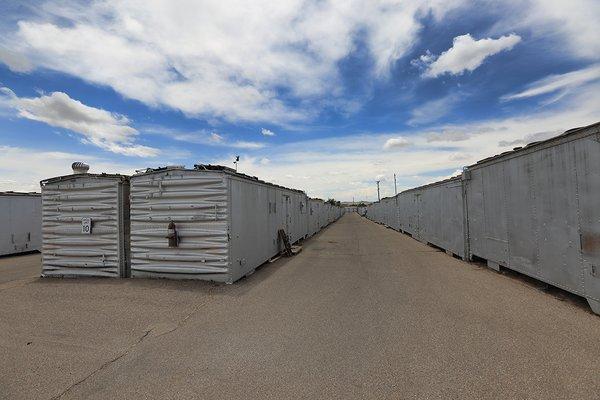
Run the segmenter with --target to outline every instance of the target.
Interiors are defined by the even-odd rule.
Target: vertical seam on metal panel
[[[461,190],[463,199],[463,237],[464,243],[463,242],[464,259],[471,260],[470,247],[469,219],[468,206],[467,190],[468,180],[462,180]]]
[[[233,218],[232,214],[233,212],[232,181],[232,177],[223,173],[222,179],[226,180],[225,181],[225,189],[227,194],[226,198],[227,204],[226,203],[227,215],[227,222],[226,233],[228,241],[227,246],[227,253],[228,271],[229,281],[233,281],[233,269],[232,256],[233,254],[232,249],[233,237],[232,224]],[[240,267],[241,270],[241,264]]]
[[[586,268],[583,257],[583,253],[581,243],[581,224],[580,202],[579,195],[579,184],[578,177],[576,151],[575,146],[572,146],[573,152],[573,161],[575,177],[575,192],[576,206],[578,229],[578,234],[580,242],[579,250],[580,276],[581,283],[582,287],[582,293],[586,294],[585,280],[585,276]]]
[[[528,177],[530,184],[531,189],[530,194],[530,199],[532,203],[532,214],[534,234],[535,246],[535,269],[538,276],[542,276],[542,267],[540,257],[540,221],[537,214],[537,207],[536,178],[532,167],[530,170],[527,170]],[[536,153],[532,153],[532,155]]]
[[[117,247],[119,264],[118,267],[118,277],[124,277],[124,233],[122,228],[123,226],[123,191],[122,186],[120,182],[116,182],[117,192],[117,211],[116,209],[117,217]]]
[[[508,269],[511,265],[510,260],[510,241],[509,230],[510,214],[508,211],[507,196],[508,198],[508,186],[506,180],[507,179],[506,168],[507,162],[501,163],[502,167],[503,181],[504,185],[503,189],[503,211],[505,215],[506,221],[505,219],[506,231],[506,258],[505,262]]]

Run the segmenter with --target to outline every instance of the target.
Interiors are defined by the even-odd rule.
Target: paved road
[[[249,278],[229,287],[204,283],[136,280],[85,280],[22,279],[0,289],[0,398],[126,399],[131,398],[287,399],[298,398],[507,399],[600,398],[600,317],[593,315],[584,303],[546,293],[529,282],[463,262],[353,214],[348,215],[308,242],[300,255],[265,266]]]
[[[10,283],[17,281],[21,281],[28,278],[33,278],[39,276],[40,270],[41,257],[40,253],[33,253],[29,254],[26,254],[14,256],[6,256],[0,257],[0,289],[3,284]]]

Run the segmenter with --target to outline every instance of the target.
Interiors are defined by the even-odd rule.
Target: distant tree
[[[356,205],[359,207],[366,207],[366,204],[364,202],[360,202]]]

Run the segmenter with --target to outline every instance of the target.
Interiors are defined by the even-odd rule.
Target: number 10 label
[[[82,234],[86,234],[90,235],[91,233],[91,227],[92,223],[91,218],[82,218]]]

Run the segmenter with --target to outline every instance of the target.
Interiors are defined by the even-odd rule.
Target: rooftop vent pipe
[[[82,162],[74,162],[71,166],[74,174],[84,174],[88,172],[89,170],[89,165],[86,164]]]

